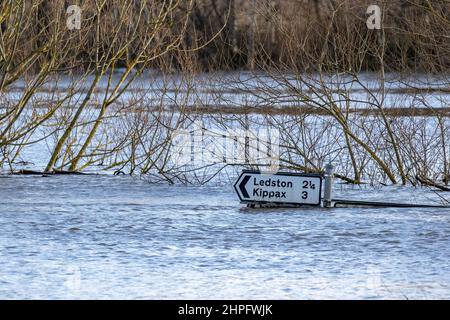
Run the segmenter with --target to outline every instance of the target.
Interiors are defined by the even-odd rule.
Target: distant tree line
[[[383,33],[386,38],[384,47],[386,68],[390,71],[421,71],[444,72],[450,67],[450,2],[446,0],[275,0],[204,0],[160,2],[162,6],[173,6],[168,26],[174,36],[182,33],[181,48],[186,49],[198,48],[189,58],[200,71],[249,69],[263,69],[265,65],[292,66],[306,70],[316,70],[331,62],[337,69],[370,71],[379,69],[380,30],[369,30],[366,25],[368,7],[375,4],[381,8]],[[66,55],[65,68],[88,68],[96,55],[108,52],[115,23],[125,9],[127,27],[122,28],[118,36],[126,40],[133,25],[143,32],[157,13],[157,4],[152,6],[153,13],[143,0],[130,0],[125,7],[123,1],[87,0],[57,2],[46,0],[25,0],[23,11],[30,16],[22,20],[20,46],[22,57],[40,49],[57,32],[62,32],[74,39],[79,38],[84,45],[71,46],[71,52]],[[55,20],[67,18],[59,11],[73,4],[78,4],[82,10],[82,30],[73,30],[71,36],[63,29],[54,30]],[[14,1],[1,1],[1,27],[3,35],[10,29],[11,17],[21,13]],[[186,61],[179,57],[175,50],[152,62],[154,66],[164,60],[163,66],[180,71]],[[130,59],[139,52],[138,40],[129,43],[126,52],[117,61],[117,65],[126,65]],[[92,29],[93,23],[98,17],[101,21],[103,33],[99,34]],[[167,29],[157,33],[156,39],[166,39]],[[187,25],[180,24],[178,20],[188,16]],[[348,36],[353,40],[352,47],[348,46]]]
[[[450,2],[443,0],[394,0],[388,1],[356,0],[196,0],[191,19],[192,29],[207,37],[225,25],[221,36],[199,52],[196,58],[204,69],[226,69],[257,68],[269,64],[292,66],[306,70],[317,70],[321,63],[327,64],[332,63],[336,68],[344,70],[379,70],[377,55],[380,49],[380,30],[371,30],[367,28],[366,21],[369,17],[366,11],[369,6],[374,4],[380,6],[382,17],[382,27],[385,33],[386,43],[384,47],[386,68],[393,71],[404,71],[409,70],[443,72],[450,67],[450,41],[449,37],[450,23]],[[352,46],[348,47],[348,37],[353,40]],[[361,60],[362,51],[365,55]]]

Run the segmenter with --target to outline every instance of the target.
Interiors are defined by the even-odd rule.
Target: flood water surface
[[[248,209],[240,205],[231,185],[202,187],[158,185],[125,176],[69,176],[35,177],[1,176],[0,184],[0,299],[26,298],[75,299],[95,298],[156,299],[315,299],[319,298],[356,299],[444,299],[450,297],[450,210],[430,208]],[[438,198],[432,192],[421,189],[389,187],[375,190],[338,190],[339,197],[347,196],[353,199],[410,202],[426,202]]]

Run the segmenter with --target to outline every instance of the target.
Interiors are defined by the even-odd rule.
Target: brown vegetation
[[[283,168],[321,173],[327,160],[339,162],[339,177],[350,183],[360,183],[366,180],[405,184],[440,180],[448,185],[450,172],[448,104],[445,99],[438,105],[430,105],[427,94],[448,94],[450,59],[450,3],[444,0],[410,0],[376,1],[382,11],[382,29],[373,30],[366,28],[367,8],[374,1],[338,0],[293,1],[267,0],[173,0],[153,1],[99,0],[79,1],[82,12],[81,30],[69,30],[66,25],[66,3],[61,1],[35,0],[20,1],[4,0],[0,5],[0,165],[13,170],[24,148],[45,140],[51,149],[44,172],[75,172],[97,165],[120,172],[147,174],[155,173],[167,181],[187,181],[186,172],[192,173],[196,180],[204,168],[185,169],[171,162],[171,135],[178,129],[203,119],[224,129],[237,126],[247,129],[252,125],[278,128],[282,134],[280,162]],[[165,74],[178,73],[178,84],[166,82],[160,87],[148,84],[140,89],[129,90],[143,72],[152,68]],[[190,99],[203,90],[212,95],[243,94],[258,99],[256,104],[243,102],[231,105],[223,102],[215,105],[202,101],[195,103]],[[194,75],[204,71],[212,72],[210,81],[223,84],[223,88],[199,89]],[[211,71],[248,69],[255,71],[250,81],[239,78],[232,80],[225,74]],[[393,95],[414,98],[415,103],[398,107],[386,107],[386,98]],[[418,86],[411,78],[432,74],[441,76],[443,83],[438,89],[431,82]],[[376,87],[367,86],[363,72],[374,72]],[[387,74],[395,73],[395,84],[402,84],[401,88],[390,88]],[[156,91],[162,93],[149,102],[147,96]],[[258,114],[258,120],[253,119],[252,114]],[[174,100],[168,104],[167,96]]]

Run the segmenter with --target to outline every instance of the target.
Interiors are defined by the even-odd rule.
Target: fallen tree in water
[[[450,187],[445,186],[434,181],[426,177],[420,176],[421,175],[416,175],[416,180],[422,184],[422,185],[434,187],[443,191],[450,191]]]
[[[76,171],[56,170],[48,171],[39,171],[24,169],[16,171],[15,171],[10,174],[19,175],[98,175],[94,173],[87,173]]]

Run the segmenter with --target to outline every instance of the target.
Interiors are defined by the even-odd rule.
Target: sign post
[[[321,206],[322,177],[320,174],[279,173],[275,174],[264,173],[257,171],[244,170],[234,185],[235,189],[242,203],[266,203],[281,204],[298,205]]]
[[[328,208],[332,207],[332,190],[333,182],[334,166],[330,163],[326,165],[325,169],[325,180],[324,201],[324,207]]]

